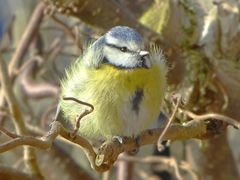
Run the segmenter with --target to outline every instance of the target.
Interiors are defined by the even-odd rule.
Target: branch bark
[[[0,54],[0,71],[2,90],[8,104],[13,120],[14,125],[17,133],[20,135],[27,135],[28,133],[24,123],[23,115],[20,109],[16,98],[14,92],[13,94],[13,89],[11,85],[11,81],[7,70],[7,67],[3,59]],[[33,148],[29,147],[24,147],[24,156],[25,164],[33,175],[42,178],[42,176],[39,169],[36,158],[35,150]]]
[[[68,140],[74,143],[79,145],[83,150],[87,157],[90,163],[92,168],[100,172],[103,172],[109,170],[117,159],[120,153],[126,151],[128,152],[145,145],[156,144],[161,133],[163,132],[164,128],[150,129],[143,132],[136,139],[132,138],[124,138],[122,143],[121,143],[115,139],[110,141],[106,141],[106,142],[102,144],[97,153],[94,150],[91,144],[87,140],[82,137],[78,135],[72,136],[72,132],[67,131],[58,121],[54,121],[50,130],[47,135],[41,138],[37,138],[30,136],[17,136],[11,140],[0,145],[0,153],[8,151],[19,146],[26,145],[36,147],[42,149],[47,149],[51,147],[53,142],[56,138],[59,135]],[[179,140],[183,140],[192,138],[203,139],[207,137],[208,130],[207,124],[202,120],[192,120],[184,125],[176,124],[172,124],[167,131],[164,136],[163,140],[172,140],[170,141]]]
[[[105,30],[108,30],[114,26],[123,25],[129,26],[135,28],[144,35],[147,40],[153,40],[153,41],[157,40],[163,46],[165,46],[163,42],[161,41],[161,37],[155,32],[144,26],[140,23],[138,21],[134,14],[127,8],[125,4],[120,1],[115,1],[103,0],[99,1],[89,0],[83,0],[69,1],[69,2],[57,0],[58,1],[52,0],[44,0],[49,3],[49,8],[53,10],[57,10],[58,12],[73,16],[80,19],[85,22],[93,26],[98,27]]]
[[[9,72],[11,78],[13,78],[14,71],[20,67],[22,63],[24,55],[25,55],[31,43],[35,36],[38,31],[39,27],[44,16],[45,3],[41,2],[37,5],[37,6],[34,11],[27,27],[19,43],[18,42],[18,46],[11,60],[8,68]]]
[[[29,174],[18,171],[15,169],[1,165],[0,166],[0,175],[1,179],[11,179],[26,180],[32,180],[33,178],[34,177],[29,175]]]

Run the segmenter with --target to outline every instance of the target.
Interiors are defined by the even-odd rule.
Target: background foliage
[[[49,125],[53,118],[59,97],[59,80],[64,76],[64,69],[76,59],[83,51],[86,43],[97,38],[112,27],[118,25],[125,25],[135,28],[144,36],[146,43],[156,43],[162,48],[170,67],[168,75],[169,87],[168,95],[175,91],[183,95],[186,109],[197,114],[218,113],[239,120],[240,114],[240,63],[239,59],[240,51],[240,2],[236,0],[195,0],[141,0],[131,1],[123,0],[119,1],[115,0],[49,0],[45,1],[17,0],[0,0],[0,25],[1,55],[7,64],[12,87],[16,96],[26,128],[31,135],[41,135],[49,130]],[[88,179],[109,178],[113,179],[125,177],[136,179],[162,178],[193,179],[238,179],[240,167],[239,158],[240,144],[238,140],[239,132],[220,121],[209,121],[210,128],[205,140],[189,140],[172,142],[165,155],[170,153],[170,159],[159,158],[154,146],[143,147],[138,155],[139,159],[134,159],[126,164],[123,157],[109,173],[100,174],[91,169],[86,158],[80,149],[65,142],[57,141],[49,151],[36,150],[37,162],[41,172],[37,178],[54,179]],[[24,179],[31,178],[25,173],[25,168],[22,148],[17,148],[3,154],[0,158],[0,177]],[[0,100],[0,125],[14,132],[11,114],[1,91]],[[176,121],[182,123],[190,120],[179,111],[176,116]],[[166,102],[164,110],[167,116],[172,113]],[[1,144],[7,140],[6,136],[1,134],[0,138]],[[175,169],[180,169],[180,177]],[[1,88],[4,86],[1,80]],[[26,132],[16,132],[21,134]]]

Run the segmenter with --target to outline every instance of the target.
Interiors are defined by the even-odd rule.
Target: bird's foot
[[[129,137],[123,136],[114,136],[112,137],[113,141],[117,141],[121,144],[124,144],[124,141]]]
[[[140,136],[135,137],[137,138],[132,137],[122,136],[113,136],[112,139],[117,141],[121,144],[123,144],[128,140],[126,139],[130,139],[132,140],[133,138],[136,144],[136,148],[133,150],[127,153],[131,153],[129,154],[134,155],[138,153],[139,151],[140,144],[141,138]]]

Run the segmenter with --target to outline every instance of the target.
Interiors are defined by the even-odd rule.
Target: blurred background
[[[185,108],[197,114],[204,114],[213,112],[226,115],[239,121],[240,112],[240,0],[128,0],[48,0],[44,1],[22,0],[0,0],[0,53],[7,65],[12,87],[28,130],[31,135],[40,136],[47,132],[55,113],[60,91],[59,87],[60,81],[64,76],[65,69],[81,55],[88,43],[97,38],[114,26],[119,25],[126,25],[134,28],[142,34],[147,44],[156,43],[163,51],[169,67],[168,80],[168,94],[175,92],[183,94],[185,104]],[[119,160],[110,171],[102,174],[92,170],[86,157],[80,148],[69,143],[57,140],[51,149],[47,150],[36,149],[37,163],[44,179],[54,180],[97,179],[212,179],[240,179],[240,132],[216,120],[210,134],[205,140],[188,139],[190,140],[171,142],[162,152],[158,152],[154,145],[141,148],[134,161]],[[0,179],[25,179],[30,177],[24,176],[26,169],[23,158],[23,148],[19,147],[0,155]],[[14,133],[14,127],[10,113],[2,92],[0,92],[0,125]],[[175,122],[182,123],[191,120],[178,112]],[[10,139],[0,133],[0,142],[3,143]],[[165,103],[164,112],[168,118],[171,111]]]

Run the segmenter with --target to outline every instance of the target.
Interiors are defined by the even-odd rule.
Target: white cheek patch
[[[137,61],[135,57],[130,53],[124,52],[122,52],[117,49],[115,49],[111,47],[106,46],[104,49],[104,56],[106,57],[110,64],[121,67],[131,68],[136,67],[138,62]]]

